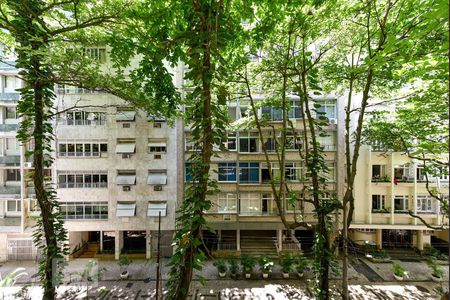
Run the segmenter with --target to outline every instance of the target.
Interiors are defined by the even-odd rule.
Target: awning
[[[149,116],[148,114],[147,121],[161,122],[165,122],[167,120],[163,117],[161,117],[151,114]]]
[[[137,145],[133,142],[134,143],[118,143],[116,146],[116,153],[135,153],[135,145]]]
[[[117,205],[116,212],[116,216],[119,217],[128,217],[135,216],[136,207],[136,203],[134,202],[118,202]]]
[[[135,119],[136,112],[134,111],[117,111],[116,116],[116,121],[134,121]]]
[[[165,173],[149,173],[147,181],[147,184],[152,185],[163,185],[167,184],[167,174]]]
[[[166,216],[167,207],[167,203],[165,202],[149,202],[148,207],[147,216],[152,217],[157,217],[159,216],[159,212],[161,212],[161,216],[164,217]]]
[[[166,147],[166,142],[149,142],[148,145],[148,147]]]
[[[116,184],[119,185],[135,185],[136,183],[136,175],[131,175],[131,174],[129,175],[117,175],[116,180]]]

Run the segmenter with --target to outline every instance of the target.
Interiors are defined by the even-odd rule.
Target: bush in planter
[[[260,269],[263,274],[263,278],[267,278],[269,273],[271,273],[274,265],[274,262],[272,261],[268,258],[264,256],[262,257],[261,257],[259,261]]]
[[[238,263],[236,259],[230,259],[228,262],[229,266],[230,274],[231,272],[231,277],[235,278],[237,276],[238,270]]]
[[[429,259],[427,263],[432,270],[432,275],[435,279],[439,280],[443,277],[444,273],[442,267],[437,263],[435,259]]]
[[[127,254],[122,254],[119,256],[118,265],[120,266],[121,270],[121,278],[125,279],[128,278],[128,272],[127,268],[129,264],[130,265],[132,261],[128,258]]]
[[[437,249],[433,247],[430,245],[425,245],[424,249],[422,253],[423,256],[436,259],[439,260],[443,260],[447,261],[448,260],[448,256],[442,253]]]
[[[224,277],[226,276],[227,268],[225,261],[223,259],[219,259],[213,264],[216,266],[220,277]]]
[[[294,260],[291,254],[288,254],[282,257],[281,258],[279,263],[282,269],[284,279],[289,277],[289,273],[291,272],[293,268],[293,264]]]
[[[295,268],[299,276],[303,276],[304,271],[308,263],[307,259],[302,255],[300,255],[295,258]]]
[[[400,280],[404,279],[402,278],[408,275],[405,269],[398,263],[394,262],[392,266],[392,270],[394,275]]]
[[[248,278],[250,278],[253,268],[255,264],[255,259],[249,256],[243,256],[241,259],[241,264],[243,268],[243,272],[245,273],[245,277]]]

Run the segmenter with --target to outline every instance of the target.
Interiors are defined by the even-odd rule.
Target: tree
[[[114,14],[109,13],[116,8],[117,2],[108,2],[108,11],[96,1],[52,1],[34,0],[32,1],[3,1],[0,5],[0,27],[6,31],[2,36],[9,35],[8,40],[14,40],[14,50],[17,56],[17,66],[19,70],[19,75],[23,82],[23,87],[19,89],[21,96],[18,106],[18,112],[23,117],[18,134],[18,138],[24,145],[34,140],[34,149],[27,152],[27,156],[33,156],[33,179],[37,201],[41,211],[41,216],[38,220],[33,236],[33,241],[42,251],[42,257],[39,266],[40,279],[44,289],[43,299],[55,299],[55,286],[59,283],[64,265],[64,256],[68,254],[68,249],[65,243],[67,239],[67,233],[63,226],[63,221],[59,214],[59,208],[54,189],[48,181],[44,174],[44,169],[50,167],[52,163],[51,148],[50,144],[53,139],[51,120],[53,113],[53,98],[54,72],[52,62],[52,45],[62,40],[66,36],[77,31],[104,24],[113,20]]]

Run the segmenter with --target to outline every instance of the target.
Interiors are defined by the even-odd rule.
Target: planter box
[[[398,276],[394,274],[393,273],[394,278],[398,281],[403,281],[404,277],[402,276]]]

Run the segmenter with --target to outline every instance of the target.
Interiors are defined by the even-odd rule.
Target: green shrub
[[[274,262],[272,261],[268,258],[264,256],[260,258],[259,262],[260,268],[262,272],[262,273],[266,274],[271,273],[274,265]]]
[[[252,257],[245,255],[241,257],[241,264],[243,268],[244,273],[251,273],[255,264],[255,259]]]
[[[292,256],[293,255],[287,254],[281,258],[279,263],[282,268],[282,270],[284,273],[288,273],[292,271],[294,264],[294,260]]]

